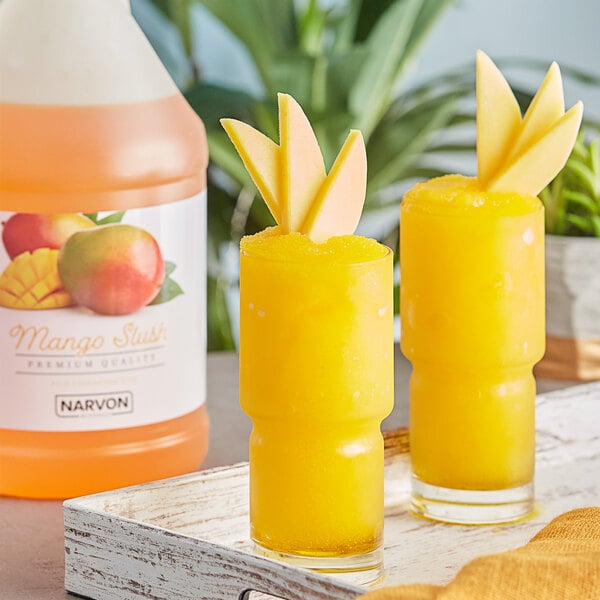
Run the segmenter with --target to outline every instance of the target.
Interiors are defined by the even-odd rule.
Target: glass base
[[[438,521],[457,524],[478,525],[497,524],[515,521],[526,517],[534,509],[534,490],[533,483],[529,483],[520,487],[490,491],[465,490],[445,488],[428,484],[413,475],[412,482],[411,509],[420,516]]]
[[[271,550],[254,542],[254,550],[256,554],[297,567],[329,575],[355,585],[370,586],[377,584],[383,579],[383,549],[379,548],[366,554],[336,557],[318,557],[285,553]]]

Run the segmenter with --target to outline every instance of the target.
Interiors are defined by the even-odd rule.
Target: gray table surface
[[[74,598],[65,592],[63,584],[63,571],[64,567],[62,505],[60,501],[29,500],[0,497],[0,600],[64,600]],[[238,404],[237,355],[230,353],[215,353],[208,356],[208,408],[211,419],[210,450],[201,468],[207,468],[235,463],[247,459],[247,441],[250,430],[250,421],[242,412]],[[408,382],[410,374],[410,365],[397,350],[395,369],[395,407],[393,412],[384,422],[384,429],[408,425]],[[545,391],[567,386],[568,382],[538,381],[538,390]]]

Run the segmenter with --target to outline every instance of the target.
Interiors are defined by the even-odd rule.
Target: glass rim
[[[384,254],[380,256],[371,259],[347,262],[331,262],[324,260],[305,260],[301,258],[295,259],[291,259],[287,257],[267,256],[256,254],[240,248],[240,257],[244,256],[251,259],[261,261],[276,263],[286,264],[308,265],[353,268],[357,268],[363,266],[376,264],[380,262],[385,262],[391,256],[393,256],[393,250],[386,245],[377,241],[378,245],[385,250]]]
[[[476,207],[472,206],[464,207],[464,210],[457,210],[449,204],[443,204],[426,199],[418,202],[404,203],[400,202],[400,223],[404,214],[411,212],[430,215],[437,217],[452,218],[458,220],[473,219],[474,216],[479,216],[482,214],[496,221],[501,221],[513,219],[519,219],[528,216],[536,215],[545,211],[545,207],[541,200],[539,200],[539,205],[533,210],[508,214],[501,214],[498,210],[487,208],[480,210],[483,207]]]

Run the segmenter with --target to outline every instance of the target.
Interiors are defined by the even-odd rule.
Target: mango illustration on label
[[[163,282],[165,274],[165,266],[158,243],[147,231],[130,225],[112,224],[74,233],[66,242],[60,252],[58,264],[61,279],[77,304],[84,306],[98,313],[111,315],[129,314],[138,310],[150,302],[157,294]]]
[[[150,304],[166,303],[184,292],[170,276],[176,265],[164,260],[158,242],[149,232],[137,226],[120,223],[125,212],[119,212],[101,218],[96,214],[41,214],[15,213],[3,224],[2,239],[6,251],[11,261],[0,276],[0,306],[17,309],[49,309],[76,306],[87,308],[98,314],[121,315],[133,313]]]
[[[279,93],[278,98],[280,138],[279,145],[245,123],[232,119],[221,119],[222,124],[269,209],[279,226],[281,233],[299,232],[305,234],[314,242],[321,243],[334,236],[353,234],[359,222],[365,198],[366,184],[366,150],[361,132],[357,130],[350,131],[330,171],[326,172],[322,155],[314,132],[300,105],[289,95]]]
[[[52,214],[46,215],[26,213],[16,213],[9,218],[3,226],[2,233],[2,241],[8,254],[11,259],[26,251],[32,252],[37,249],[42,248],[60,249],[72,233],[79,230],[95,227],[94,221],[82,214]]]
[[[59,276],[57,265],[58,250],[49,248],[38,248],[32,252],[26,251],[21,253],[12,260],[0,277],[0,305],[10,308],[23,309],[47,309],[71,306],[73,302],[69,294],[64,288]]]

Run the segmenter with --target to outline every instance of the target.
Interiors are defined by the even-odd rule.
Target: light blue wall
[[[441,73],[453,66],[473,59],[475,51],[479,48],[485,51],[494,59],[522,57],[540,59],[548,64],[554,59],[561,65],[585,70],[600,77],[600,0],[459,0],[442,17],[426,42],[419,57],[417,68],[420,77]],[[571,106],[577,99],[583,99],[588,113],[600,119],[600,89],[576,84],[566,78],[566,103]],[[512,81],[526,85],[532,89],[539,85],[541,74],[529,74],[513,70],[506,70]]]

